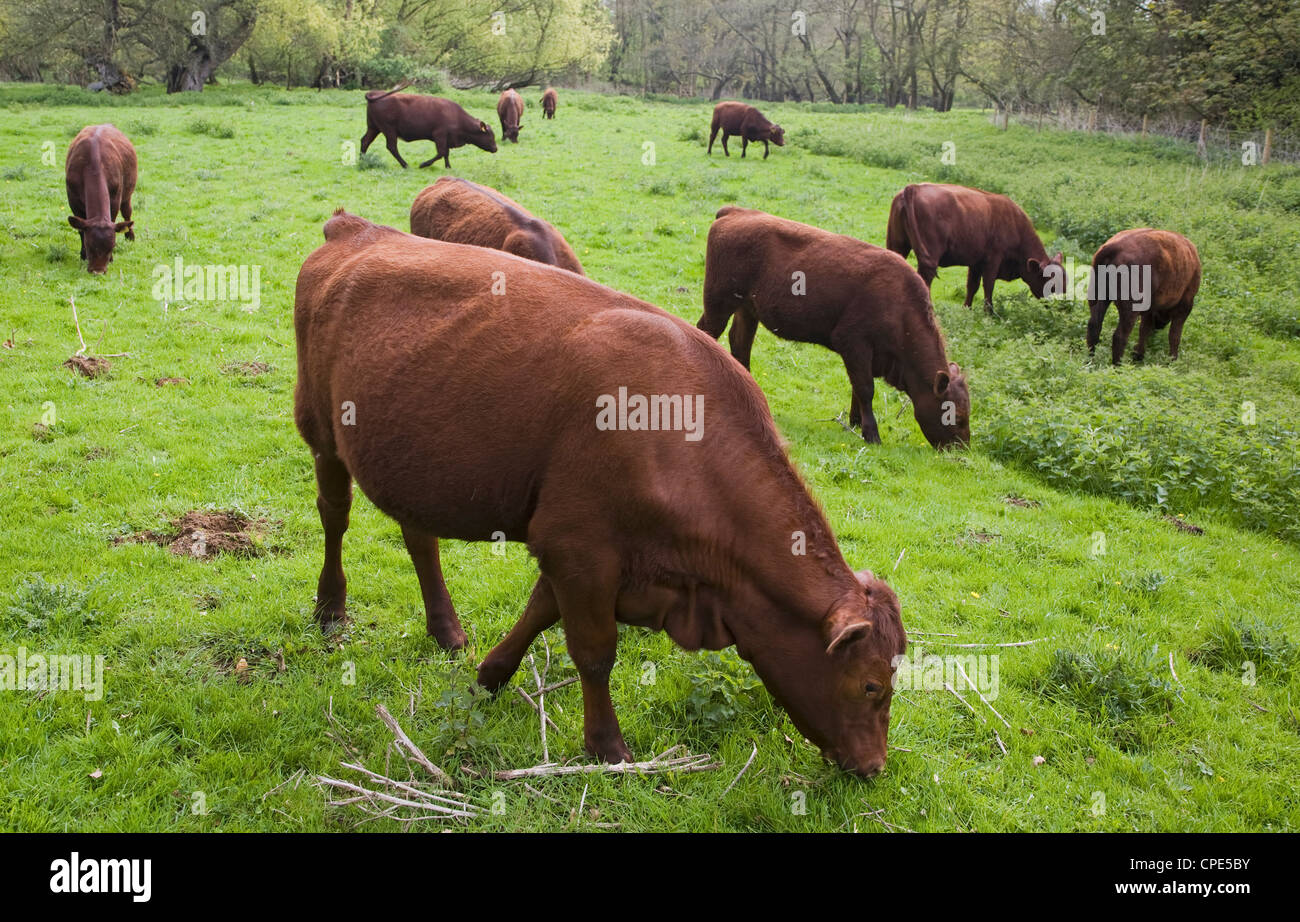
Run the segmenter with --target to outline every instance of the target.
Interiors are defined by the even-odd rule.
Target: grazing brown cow
[[[397,141],[432,140],[436,146],[436,157],[419,164],[422,169],[442,159],[449,169],[449,150],[470,144],[490,153],[498,151],[494,135],[486,123],[473,117],[459,105],[449,99],[411,94],[398,95],[398,88],[385,93],[367,92],[367,130],[361,141],[361,150],[364,154],[376,136],[382,133],[385,137],[387,149],[404,169],[408,166],[397,150]]]
[[[544,118],[549,119],[554,119],[558,100],[557,92],[552,88],[547,87],[542,96],[541,102]]]
[[[780,147],[784,145],[784,135],[782,127],[772,123],[755,108],[744,103],[732,101],[717,103],[713,113],[708,151],[710,155],[716,137],[721,130],[722,136],[722,147],[725,155],[729,156],[727,141],[729,136],[736,135],[742,138],[742,158],[745,157],[748,143],[763,141],[765,150],[764,159],[768,157],[769,150],[768,141]]]
[[[982,280],[985,311],[992,315],[994,281],[1022,279],[1037,298],[1041,299],[1050,281],[1064,279],[1060,252],[1049,259],[1026,213],[1006,196],[955,185],[923,183],[908,185],[893,199],[887,229],[887,247],[905,257],[914,250],[917,256],[917,270],[928,286],[933,282],[938,267],[968,266],[966,307],[970,307]]]
[[[850,424],[860,425],[866,442],[881,442],[871,405],[877,376],[910,396],[915,417],[925,437],[936,449],[969,442],[970,395],[961,367],[947,360],[945,345],[924,283],[905,260],[881,247],[757,211],[728,206],[721,209],[708,234],[703,315],[697,326],[713,337],[719,337],[734,314],[729,339],[733,356],[748,369],[752,344],[759,322],[784,339],[818,344],[837,352],[843,360],[852,386]]]
[[[502,139],[517,143],[524,106],[524,102],[521,96],[513,89],[507,89],[500,95],[497,105],[497,110],[502,129]]]
[[[113,257],[117,233],[125,233],[126,240],[134,240],[131,199],[137,180],[137,156],[131,142],[110,123],[83,128],[76,136],[68,151],[65,167],[66,190],[71,212],[67,222],[79,232],[81,240],[80,258],[87,260],[88,272],[103,274]],[[115,221],[120,211],[123,221]]]
[[[317,617],[325,628],[345,618],[346,583],[340,556],[355,480],[371,501],[399,522],[422,587],[429,633],[446,649],[467,642],[441,577],[437,539],[525,541],[541,572],[521,619],[478,667],[478,682],[496,692],[511,678],[535,636],[560,620],[583,686],[585,745],[606,761],[630,760],[608,692],[620,622],[665,631],[685,649],[736,647],[803,732],[846,770],[871,776],[885,765],[893,664],[906,648],[898,601],[886,582],[848,567],[825,518],[786,456],[760,389],[716,343],[677,317],[575,274],[483,248],[426,240],[340,212],[325,224],[325,243],[307,258],[297,280],[295,307],[298,371],[294,419],[314,455],[326,551],[317,594]]]
[[[583,275],[583,269],[576,255],[563,236],[548,223],[533,216],[517,203],[495,190],[463,179],[443,176],[417,196],[410,211],[411,233],[422,237],[501,250],[531,260],[555,266]]]
[[[1087,346],[1092,355],[1099,340],[1104,317],[1112,300],[1116,304],[1119,320],[1112,339],[1112,363],[1119,365],[1135,321],[1141,317],[1138,343],[1133,354],[1134,361],[1143,361],[1150,332],[1169,326],[1169,353],[1172,360],[1177,358],[1184,323],[1191,311],[1200,284],[1202,269],[1197,249],[1191,241],[1179,234],[1162,230],[1145,228],[1122,231],[1113,236],[1098,249],[1093,257],[1089,291],[1090,317],[1087,328]]]

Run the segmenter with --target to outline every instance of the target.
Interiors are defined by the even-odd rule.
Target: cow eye
[[[880,691],[880,686],[874,683],[869,682],[864,686],[864,691],[869,695],[874,695]]]

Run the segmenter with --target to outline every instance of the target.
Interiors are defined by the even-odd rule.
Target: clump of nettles
[[[434,703],[433,711],[439,718],[433,730],[434,735],[446,756],[454,756],[463,751],[475,748],[480,743],[477,734],[484,724],[486,718],[482,708],[492,697],[474,681],[473,674],[457,668],[453,673],[449,685]]]
[[[1099,653],[1056,650],[1040,690],[1045,696],[1067,702],[1082,710],[1097,714],[1111,722],[1124,722],[1145,713],[1172,708],[1176,695],[1166,663],[1159,655],[1158,647],[1154,646],[1143,655],[1135,658],[1126,657],[1121,653]]]
[[[1214,669],[1230,672],[1240,672],[1253,668],[1254,673],[1285,677],[1300,661],[1300,647],[1277,628],[1258,619],[1231,618],[1221,614],[1209,627],[1206,638],[1190,656],[1192,660]]]
[[[36,633],[54,632],[62,630],[76,630],[94,622],[95,614],[88,602],[90,590],[64,584],[51,584],[38,575],[22,583],[10,604],[0,614],[0,621],[6,629]]]
[[[699,658],[701,669],[690,676],[691,690],[686,702],[687,711],[692,721],[712,732],[736,725],[738,715],[744,710],[753,709],[759,700],[759,690],[763,685],[749,665],[732,651],[707,652]]]

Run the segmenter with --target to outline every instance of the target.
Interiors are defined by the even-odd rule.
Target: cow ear
[[[72,227],[80,230],[84,229],[88,226],[86,220],[75,215],[68,215],[68,222]]]
[[[1043,264],[1035,258],[1031,258],[1027,260],[1027,266],[1031,273],[1036,273],[1041,271]]]
[[[951,375],[949,370],[941,370],[936,373],[934,384],[934,394],[938,396],[942,395],[948,388],[951,382]]]
[[[1055,255],[1051,261],[1058,264],[1062,263],[1063,255],[1062,251],[1058,251]]]
[[[133,229],[133,220],[117,222],[115,226],[115,232],[120,233]]]
[[[485,132],[489,130],[487,125],[484,121],[480,120],[479,124],[480,130]]]
[[[832,654],[871,632],[873,625],[860,601],[855,603],[847,601],[837,604],[825,618],[822,625],[823,638],[827,645],[826,650],[827,654]]]

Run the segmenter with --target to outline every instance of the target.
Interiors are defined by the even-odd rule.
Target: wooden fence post
[[[1266,128],[1264,144],[1261,160],[1261,165],[1267,165],[1271,157],[1272,139],[1273,131],[1272,127]]]
[[[1207,119],[1202,119],[1200,126],[1200,131],[1197,146],[1198,155],[1203,159],[1207,158],[1206,140],[1207,126]]]
[[[1148,127],[1148,114],[1144,113],[1142,121],[1141,132],[1141,139],[1145,140],[1147,135]]]

